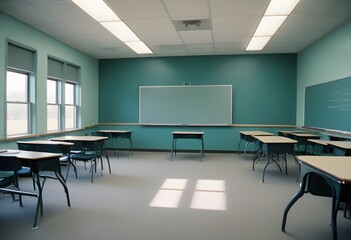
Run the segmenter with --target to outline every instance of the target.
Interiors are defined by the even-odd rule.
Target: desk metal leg
[[[130,137],[128,137],[128,151],[131,151],[131,155],[133,155],[133,153],[134,149],[133,144]]]
[[[277,165],[281,173],[282,171],[282,170],[279,164],[274,158],[275,157],[274,155],[268,156],[268,155],[267,153],[266,160],[267,158],[266,162],[267,161],[265,166],[263,170],[262,181],[263,184],[264,182],[265,172],[267,167],[268,167],[269,164],[274,163]],[[269,160],[269,157],[273,158],[272,159],[272,161]],[[277,156],[278,158],[278,155]]]
[[[240,148],[242,140],[241,138],[238,145],[238,151],[240,157]]]
[[[204,155],[204,142],[202,137],[201,139],[201,162],[202,162]]]
[[[173,159],[173,154],[175,154],[175,146],[176,148],[175,143],[176,139],[174,138],[173,137],[172,144],[171,158],[171,162]]]
[[[247,147],[249,143],[248,140],[245,145],[244,154],[244,160],[246,160],[246,157]]]
[[[65,183],[64,179],[60,171],[55,171],[55,174],[57,178],[63,187],[65,192],[67,201],[67,205],[70,207],[71,206],[70,201],[69,192],[66,184]]]
[[[285,232],[286,222],[288,213],[290,209],[297,201],[300,198],[304,195],[306,187],[307,180],[308,174],[305,174],[302,180],[301,184],[300,189],[296,194],[290,201],[287,205],[284,211],[281,228],[281,231]]]
[[[70,168],[71,164],[73,168],[75,173],[76,178],[78,178],[77,174],[77,170],[75,165],[70,158],[69,156],[68,159],[68,163],[67,170],[66,174],[65,181],[67,181],[68,175]]]

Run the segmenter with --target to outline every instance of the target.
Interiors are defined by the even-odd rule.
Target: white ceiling
[[[166,56],[213,55],[266,53],[296,53],[351,19],[351,0],[301,0],[297,6],[263,50],[256,52],[247,52],[245,49],[268,5],[270,0],[104,0],[115,12],[154,53],[150,55],[137,55],[124,44],[69,0],[0,0],[0,11],[19,19],[24,22],[83,52],[99,59],[110,58],[118,58]],[[187,29],[181,22],[185,20],[204,20],[199,29],[191,26]]]

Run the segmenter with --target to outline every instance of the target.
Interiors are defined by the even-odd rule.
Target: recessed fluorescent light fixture
[[[267,43],[270,39],[284,22],[288,16],[296,6],[300,0],[271,0],[267,8],[265,13],[260,22],[252,38],[251,39],[249,44],[246,49],[248,51],[258,50],[262,50]]]
[[[100,22],[101,26],[102,25],[114,35],[122,41],[124,42],[129,41],[140,41],[140,40],[128,26],[122,21],[119,21],[115,22]]]
[[[276,32],[287,17],[288,16],[263,16],[263,17],[256,30],[254,36],[272,36]]]
[[[72,0],[75,4],[88,14],[103,26],[115,36],[125,43],[136,52],[139,54],[152,53],[152,51],[142,42],[140,40],[132,30],[122,21],[106,3],[102,0]],[[128,44],[125,42],[137,42],[133,44],[129,43]]]
[[[126,45],[138,54],[149,54],[153,52],[141,41],[136,41],[138,42],[124,42]]]
[[[266,16],[271,15],[289,15],[296,6],[300,0],[271,0],[271,1],[267,9],[265,14]]]
[[[111,10],[111,8],[102,0],[72,0],[73,2],[83,10],[97,21],[99,22],[104,21],[117,21],[121,19]]]
[[[267,43],[271,38],[271,36],[267,36],[265,37],[252,37],[249,44],[246,49],[248,51],[262,50]]]

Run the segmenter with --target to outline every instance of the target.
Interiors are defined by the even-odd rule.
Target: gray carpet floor
[[[281,222],[284,208],[293,195],[298,191],[299,185],[296,181],[296,165],[291,157],[288,162],[288,175],[282,174],[275,165],[269,165],[266,174],[265,182],[260,184],[264,162],[258,162],[254,171],[252,171],[252,160],[244,160],[243,155],[225,153],[207,153],[202,163],[198,153],[178,153],[171,163],[169,152],[135,152],[131,157],[122,152],[119,159],[111,152],[112,175],[108,173],[105,161],[103,175],[95,174],[93,185],[90,181],[89,171],[84,169],[84,165],[78,164],[78,179],[74,178],[73,170],[69,174],[67,182],[70,193],[72,207],[68,208],[63,189],[56,180],[47,180],[44,190],[44,216],[38,219],[38,229],[31,229],[34,215],[35,199],[24,197],[24,206],[20,207],[18,202],[13,202],[10,196],[0,194],[0,239],[5,240],[19,239],[52,240],[70,239],[83,240],[97,239],[138,240],[235,240],[258,239],[283,240],[302,239],[332,239],[330,221],[331,199],[307,194],[292,207],[288,216],[285,234],[280,231]],[[339,239],[351,239],[351,220],[343,218],[343,213],[338,213],[338,231]],[[31,179],[21,179],[20,185],[23,190],[33,190]],[[61,170],[65,173],[65,167]]]

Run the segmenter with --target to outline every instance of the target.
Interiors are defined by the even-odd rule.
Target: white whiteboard
[[[139,123],[142,124],[232,124],[232,85],[190,85],[186,86],[139,86]]]

